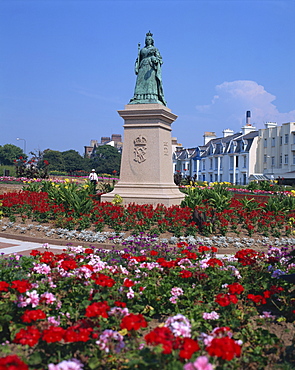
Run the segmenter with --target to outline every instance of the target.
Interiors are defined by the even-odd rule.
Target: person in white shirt
[[[91,183],[94,195],[96,192],[96,186],[98,181],[98,177],[95,171],[95,169],[92,169],[91,173],[89,175],[89,179]]]

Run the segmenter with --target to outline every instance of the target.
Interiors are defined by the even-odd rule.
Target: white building
[[[235,133],[229,129],[224,129],[222,137],[216,137],[215,132],[204,132],[204,144],[195,148],[187,149],[182,148],[173,153],[174,172],[179,171],[184,176],[188,175],[197,180],[212,182],[230,182],[234,184],[247,184],[249,181],[249,177],[255,173],[256,156],[257,154],[258,132],[255,127],[250,124],[250,113],[248,110],[246,120],[246,124],[242,127],[241,132]]]
[[[255,168],[255,172],[263,174],[271,178],[275,178],[294,179],[295,183],[295,122],[285,123],[278,127],[277,123],[269,122],[265,124],[265,128],[259,130],[259,139],[257,151],[257,158]]]
[[[222,137],[216,137],[215,132],[204,132],[204,145],[189,149],[181,148],[177,148],[173,155],[173,160],[174,172],[178,171],[184,176],[188,175],[197,180],[212,182],[221,182],[225,181],[235,184],[245,184],[254,179],[284,179],[284,183],[295,183],[295,122],[285,123],[278,127],[277,123],[269,122],[265,124],[265,128],[258,130],[250,124],[250,111],[247,111],[246,118],[246,124],[242,127],[240,132],[236,133],[229,129],[224,129]]]

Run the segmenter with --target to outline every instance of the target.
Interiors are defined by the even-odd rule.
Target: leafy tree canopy
[[[17,160],[21,157],[25,158],[26,160],[27,156],[20,147],[16,146],[12,144],[6,144],[2,146],[0,146],[0,163],[4,165],[13,165],[15,160]]]
[[[73,150],[69,150],[61,153],[63,158],[64,165],[64,169],[65,171],[70,173],[74,171],[84,170],[88,170],[89,169],[85,160],[77,151]]]
[[[97,147],[92,155],[91,160],[92,166],[96,171],[98,173],[104,173],[113,174],[114,170],[118,174],[120,170],[121,158],[121,154],[116,148],[109,145],[103,145]]]
[[[64,171],[65,165],[63,156],[61,152],[53,150],[48,149],[44,151],[43,156],[43,160],[49,162],[48,170],[50,171],[54,170],[59,171]]]

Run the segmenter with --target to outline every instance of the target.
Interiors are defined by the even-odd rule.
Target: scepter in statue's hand
[[[138,74],[140,59],[140,43],[138,43],[138,56],[136,60],[135,67],[135,72],[136,76]]]

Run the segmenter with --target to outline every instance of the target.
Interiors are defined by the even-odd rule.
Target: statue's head
[[[149,31],[150,32],[146,33],[145,44],[146,46],[153,45],[154,45],[154,41],[152,36],[154,35]]]

